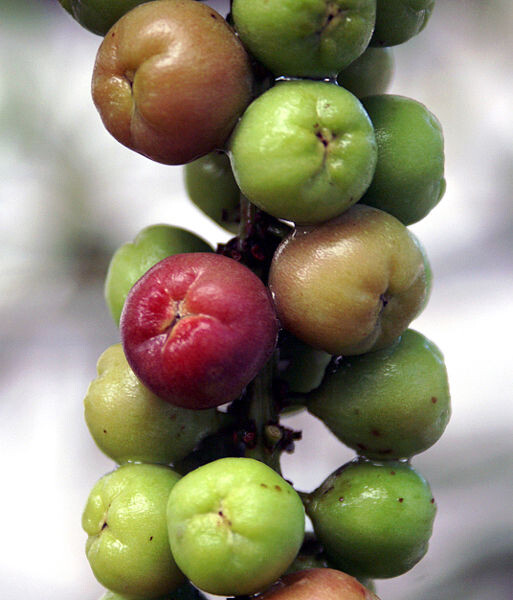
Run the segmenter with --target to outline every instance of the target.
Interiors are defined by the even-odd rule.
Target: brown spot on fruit
[[[152,541],[153,540],[153,536],[150,536],[149,541]]]
[[[398,500],[401,504],[404,500],[404,498],[400,497],[399,499],[398,497]]]
[[[274,486],[277,491],[281,492],[282,490],[282,488],[278,485],[276,485]]]
[[[433,404],[437,403],[437,399],[436,397],[433,397],[432,396],[431,401]]]

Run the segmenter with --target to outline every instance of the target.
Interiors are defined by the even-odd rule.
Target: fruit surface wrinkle
[[[333,21],[339,18],[344,18],[348,14],[348,10],[344,11],[341,6],[336,3],[329,1],[326,6],[326,12],[324,16],[324,20],[320,28],[316,33],[316,34],[320,36],[327,31],[332,22]],[[351,17],[348,18],[346,17],[349,22]]]

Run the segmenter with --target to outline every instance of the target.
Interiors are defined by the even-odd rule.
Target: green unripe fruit
[[[121,313],[127,296],[130,290],[139,278],[158,262],[171,255],[190,252],[208,252],[213,250],[203,239],[193,233],[179,227],[162,224],[145,227],[136,237],[134,241],[123,245],[114,253],[107,272],[104,291],[107,305],[115,322],[119,324]]]
[[[427,305],[429,301],[431,294],[433,286],[433,274],[432,267],[430,262],[429,257],[425,248],[417,236],[410,231],[411,235],[415,240],[420,251],[422,255],[424,267],[426,282],[426,291],[424,301],[422,306],[420,310],[423,311]]]
[[[166,506],[170,491],[179,479],[179,475],[167,467],[155,465],[129,464],[123,466],[101,478],[92,489],[82,517],[82,526],[87,534],[86,553],[94,575],[103,586],[121,595],[155,598],[169,593],[184,583],[184,578],[174,561],[169,548],[166,523]]]
[[[236,29],[242,41],[254,56],[277,76],[309,77],[321,79],[334,76],[341,70],[357,58],[365,49],[370,41],[374,26],[376,9],[376,0],[332,0],[328,3],[324,0],[268,0],[247,2],[243,0],[232,0],[232,15]]]
[[[376,154],[374,131],[367,114],[355,96],[339,86],[327,82],[296,80],[280,82],[256,99],[247,109],[235,129],[230,142],[230,157],[234,174],[241,191],[251,202],[274,217],[292,221],[299,224],[320,223],[340,214],[361,198],[371,181],[374,173]]]
[[[90,383],[84,402],[86,422],[92,436],[99,448],[108,456],[119,464],[127,462],[141,462],[167,464],[177,462],[186,456],[208,435],[218,430],[225,415],[213,409],[198,411],[180,408],[162,400],[147,389],[135,375],[126,360],[121,344],[117,344],[108,348],[101,356],[97,364],[98,377]]]
[[[370,117],[374,127],[378,149],[378,158],[373,180],[360,202],[388,212],[407,225],[415,223],[428,214],[441,199],[445,191],[444,166],[444,143],[441,125],[435,116],[421,103],[411,99],[395,95],[377,95],[364,98],[362,102]]]
[[[195,205],[220,226],[233,233],[238,233],[240,218],[240,191],[234,178],[228,156],[222,152],[212,152],[202,157],[189,163],[184,166],[185,186],[190,199]]]
[[[419,333],[410,329],[403,333],[399,341],[387,349],[358,356],[344,358],[333,371],[328,371],[321,386],[312,392],[308,404],[309,411],[323,421],[332,432],[345,444],[364,456],[377,459],[408,458],[425,450],[434,444],[443,433],[450,417],[450,399],[447,374],[442,354],[436,346]]]
[[[167,512],[170,546],[176,562],[194,585],[209,593],[230,596],[253,594],[274,582],[292,563],[301,545],[304,534],[304,512],[301,500],[292,487],[267,465],[251,458],[224,458],[205,465],[185,475],[170,495]]]
[[[289,391],[295,393],[305,394],[318,387],[322,381],[324,374],[326,368],[331,359],[331,355],[321,350],[314,348],[303,342],[291,334],[284,331],[279,346],[279,378],[283,380],[287,383]]]
[[[327,478],[321,486],[311,494],[307,507],[307,513],[312,521],[315,533],[325,549],[331,565],[355,576],[381,579],[398,576],[412,568],[426,553],[436,510],[428,483],[409,465],[401,462],[375,463],[360,461],[346,464]]]
[[[427,24],[434,8],[435,0],[377,0],[375,29],[370,44],[374,46],[394,46],[405,42],[421,32]]]
[[[149,0],[58,0],[61,4],[73,17],[73,18],[85,28],[93,33],[104,36],[116,21],[120,19],[123,15],[136,6]]]
[[[363,54],[337,75],[337,82],[343,87],[359,98],[371,95],[382,94],[387,90],[393,75],[393,57],[392,50],[388,48],[380,48],[368,47]]]

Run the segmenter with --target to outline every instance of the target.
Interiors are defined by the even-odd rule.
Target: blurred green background
[[[104,129],[90,99],[90,77],[100,38],[82,29],[54,0],[2,0],[0,13],[0,239],[2,263],[0,282],[1,349],[0,375],[2,398],[0,405],[3,537],[0,553],[0,596],[6,600],[75,600],[100,597],[101,591],[86,562],[80,516],[91,486],[114,465],[95,448],[82,418],[82,400],[101,351],[119,339],[103,301],[103,278],[112,252],[146,225],[163,222],[186,226],[215,244],[229,237],[187,202],[180,168],[154,164],[117,144]],[[412,228],[424,243],[433,265],[435,284],[430,304],[413,326],[435,342],[445,354],[453,396],[453,419],[440,442],[412,462],[431,483],[439,508],[429,554],[407,575],[376,584],[382,600],[511,599],[513,556],[513,422],[511,341],[513,316],[512,201],[513,78],[511,74],[513,5],[510,1],[438,0],[432,19],[422,35],[395,49],[396,71],[390,91],[420,100],[441,119],[446,139],[447,194],[427,218]],[[351,456],[315,419],[302,414],[290,417],[290,425],[304,432],[295,454],[284,458],[284,474],[300,489],[311,489]],[[226,11],[226,1],[211,4]]]

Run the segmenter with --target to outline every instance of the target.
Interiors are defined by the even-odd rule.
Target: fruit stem
[[[250,384],[247,389],[248,415],[250,421],[254,423],[256,436],[255,444],[246,449],[245,456],[259,460],[263,462],[281,474],[280,459],[281,448],[280,444],[282,433],[278,425],[278,416],[273,397],[273,380],[275,364],[275,356],[273,356]]]
[[[241,192],[240,197],[240,221],[238,238],[239,244],[239,249],[242,251],[244,243],[250,236],[253,230],[255,221],[256,212],[256,208]]]

